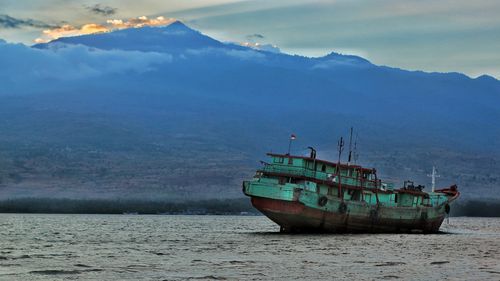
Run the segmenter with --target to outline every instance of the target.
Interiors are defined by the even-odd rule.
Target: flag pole
[[[287,155],[290,155],[292,141],[295,140],[296,136],[293,134],[291,134],[289,141],[289,143]]]

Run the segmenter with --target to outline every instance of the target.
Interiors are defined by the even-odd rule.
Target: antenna
[[[341,180],[340,165],[341,153],[342,153],[344,146],[344,141],[342,136],[338,142],[338,153],[339,153],[338,157],[338,161],[336,169],[338,171],[336,171],[338,182],[338,193],[339,199],[340,197],[342,201],[344,200],[343,197],[342,184]]]
[[[432,173],[433,174],[429,174],[426,176],[431,177],[432,187],[432,192],[435,192],[435,186],[436,178],[441,176],[437,174],[437,170],[436,170],[435,166],[433,166]]]
[[[354,164],[356,164],[359,157],[359,155],[357,151],[357,144],[358,134],[356,133],[354,144],[353,152],[353,156]]]
[[[352,156],[352,139],[353,131],[353,127],[351,127],[350,130],[349,148],[348,163],[346,164],[350,165],[351,160]]]
[[[338,163],[340,163],[341,155],[342,152],[344,148],[344,141],[342,136],[338,142]]]

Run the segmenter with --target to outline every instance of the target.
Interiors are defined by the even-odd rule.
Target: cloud
[[[80,35],[91,34],[110,31],[110,29],[102,25],[92,23],[90,24],[86,24],[78,28],[67,24],[57,28],[44,30],[43,32],[44,38],[39,38],[35,39],[35,43],[41,43],[60,38],[61,37],[75,36]]]
[[[262,51],[265,51],[275,53],[281,53],[281,52],[280,48],[275,45],[269,44],[265,44],[250,42],[244,42],[239,45]]]
[[[202,49],[190,49],[185,52],[186,55],[203,56],[225,56],[242,60],[252,60],[257,61],[265,59],[266,57],[264,54],[253,50],[239,50],[231,49],[209,48]]]
[[[56,28],[59,26],[50,24],[38,20],[28,19],[18,19],[5,14],[0,14],[0,28],[12,29],[16,29],[25,27],[42,28]]]
[[[117,8],[115,8],[108,6],[101,6],[101,4],[97,4],[93,6],[85,6],[85,7],[89,12],[102,16],[109,16],[115,14],[117,10]]]
[[[0,61],[2,61],[2,68],[0,68],[0,80],[4,82],[19,86],[26,85],[36,85],[40,91],[46,90],[52,86],[57,87],[57,83],[47,83],[46,79],[65,81],[84,79],[96,79],[105,75],[112,74],[132,73],[139,74],[156,70],[159,65],[172,62],[172,55],[165,53],[116,50],[101,50],[79,45],[70,45],[58,44],[53,48],[43,50],[29,47],[22,44],[13,44],[0,42]],[[0,94],[9,89],[3,88]]]
[[[260,60],[266,58],[264,57],[266,56],[261,53],[254,51],[250,51],[232,50],[228,50],[226,53],[228,56],[240,59],[241,60]]]
[[[90,23],[77,27],[67,24],[55,28],[43,30],[43,35],[33,41],[36,43],[43,43],[63,37],[75,36],[98,33],[107,32],[120,29],[131,28],[137,28],[147,26],[160,26],[169,24],[177,20],[173,18],[166,18],[161,16],[151,19],[145,16],[140,16],[142,17],[132,18],[127,20],[115,19],[110,19],[104,24]]]
[[[256,34],[247,35],[246,38],[248,41],[252,41],[256,40],[263,39],[266,37],[260,34],[254,33]]]
[[[239,43],[239,45],[251,48],[257,50],[270,52],[275,53],[281,53],[281,51],[277,46],[272,44],[271,44],[262,43],[258,42],[265,38],[265,36],[261,34],[255,33],[254,34],[250,34],[246,36],[247,41],[245,42]]]
[[[124,21],[120,19],[115,19],[107,20],[107,24],[113,29],[118,29],[131,28],[133,27],[138,28],[146,26],[158,26],[167,25],[177,20],[174,18],[166,18],[162,16],[157,17],[151,19],[145,16],[140,17],[134,18]]]

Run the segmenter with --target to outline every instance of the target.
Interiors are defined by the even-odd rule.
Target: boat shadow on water
[[[348,233],[350,232],[339,233],[324,231],[305,231],[293,233],[284,233],[279,231],[262,231],[245,233],[248,235],[261,236],[281,236],[285,237],[288,236],[292,237],[309,236],[336,236],[340,237],[355,236],[378,236],[399,235],[422,236],[422,235],[426,236],[437,235],[461,235],[465,233],[446,231],[439,231],[435,233],[417,233],[413,232],[399,233],[393,233],[389,232],[385,233],[371,233],[367,232],[363,233],[364,232]]]

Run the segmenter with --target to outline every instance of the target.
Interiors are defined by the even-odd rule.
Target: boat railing
[[[375,188],[380,187],[380,180],[369,180],[367,179],[361,180],[357,178],[346,176],[341,176],[330,173],[309,169],[302,167],[297,166],[279,165],[273,165],[269,164],[264,167],[263,171],[266,172],[284,174],[296,176],[301,177],[306,177],[324,181],[329,181],[333,183],[339,183],[339,176],[341,184],[349,185],[354,186],[360,186],[366,188]]]
[[[296,176],[299,176],[315,178],[322,180],[328,180],[327,173],[312,170],[303,168],[304,167],[290,166],[271,165],[267,165],[264,167],[264,171],[267,172],[279,173],[288,174]]]

